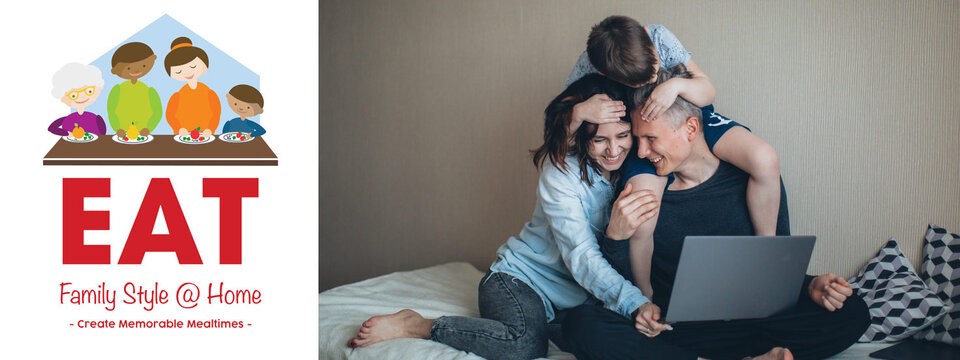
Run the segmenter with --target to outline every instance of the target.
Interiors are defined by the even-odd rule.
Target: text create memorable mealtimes
[[[175,252],[180,264],[202,264],[201,258],[172,185],[169,178],[152,178],[147,189],[119,259],[118,264],[141,264],[146,252]],[[84,245],[84,230],[110,230],[109,211],[85,211],[83,203],[86,197],[110,197],[110,178],[63,178],[63,264],[110,264],[110,245]],[[215,197],[220,199],[219,213],[220,221],[220,264],[242,264],[242,198],[259,196],[258,178],[203,178],[203,197]],[[153,228],[161,208],[167,225],[168,234],[152,234]]]

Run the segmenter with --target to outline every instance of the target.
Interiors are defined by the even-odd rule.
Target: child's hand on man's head
[[[607,94],[595,94],[588,99],[574,106],[573,113],[573,118],[580,121],[584,121],[596,124],[600,124],[618,122],[620,118],[626,116],[626,108],[622,101],[612,100]]]
[[[641,119],[648,122],[658,117],[673,105],[679,95],[679,91],[677,79],[671,79],[657,86],[651,93],[643,107],[640,111]]]

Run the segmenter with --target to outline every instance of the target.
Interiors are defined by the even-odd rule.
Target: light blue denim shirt
[[[648,302],[639,289],[625,279],[603,258],[598,245],[598,236],[602,236],[609,219],[613,188],[607,179],[591,169],[589,177],[593,185],[589,186],[580,179],[580,169],[576,157],[565,158],[568,168],[566,172],[559,170],[547,160],[543,166],[538,185],[536,206],[531,221],[527,222],[519,235],[512,237],[498,249],[497,259],[489,268],[495,272],[504,272],[526,283],[539,294],[544,303],[548,320],[555,318],[554,307],[561,310],[572,308],[588,302],[591,295],[603,302],[605,307],[627,317],[642,304]]]
[[[686,64],[691,57],[691,53],[684,48],[677,37],[664,26],[656,24],[647,24],[648,33],[651,39],[655,49],[660,59],[661,67],[670,68],[679,64]],[[566,86],[588,74],[597,73],[597,70],[592,65],[586,52],[584,50],[579,57],[574,67],[566,81]]]

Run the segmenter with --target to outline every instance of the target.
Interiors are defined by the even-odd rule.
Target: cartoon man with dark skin
[[[121,78],[129,80],[116,85],[110,90],[107,106],[110,126],[114,129],[120,138],[132,135],[131,137],[148,136],[159,123],[163,114],[161,101],[155,89],[137,80],[149,73],[153,67],[157,57],[148,45],[138,42],[132,42],[120,46],[113,55],[111,62],[112,67],[111,72]],[[139,134],[127,134],[127,130],[131,128],[131,124],[138,130]]]

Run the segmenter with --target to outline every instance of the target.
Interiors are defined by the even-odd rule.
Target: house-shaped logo
[[[71,113],[50,124],[48,131],[61,137],[44,158],[44,165],[278,165],[278,159],[261,136],[266,133],[260,114],[264,112],[264,96],[260,91],[260,76],[167,14],[163,16],[107,51],[90,64],[67,64],[53,76],[53,96],[68,106]]]

